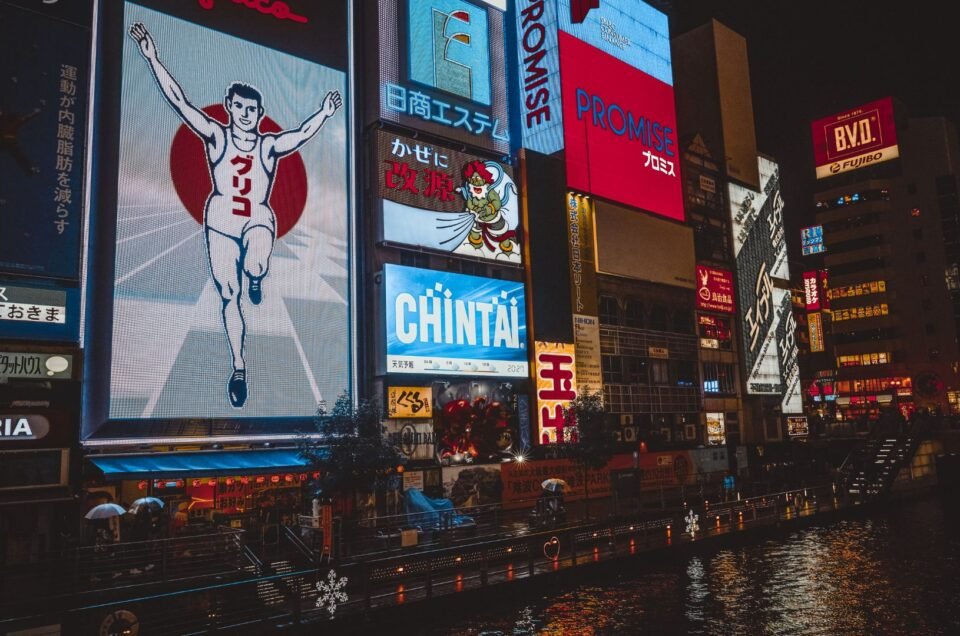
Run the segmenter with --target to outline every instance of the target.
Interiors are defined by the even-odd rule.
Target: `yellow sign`
[[[824,351],[824,335],[822,322],[822,318],[820,312],[808,313],[808,326],[810,350],[812,353]]]
[[[394,386],[387,389],[387,418],[432,418],[432,389],[428,386],[424,387]]]

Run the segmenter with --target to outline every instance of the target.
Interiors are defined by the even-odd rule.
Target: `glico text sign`
[[[386,354],[386,373],[525,377],[528,372],[526,337],[525,295],[523,283],[386,264],[383,271]]]
[[[887,97],[838,114],[823,118],[812,123],[811,127],[817,179],[823,178],[898,158],[899,152],[892,99]]]
[[[670,85],[634,68],[628,64],[562,31],[559,35],[565,148],[568,187],[616,201],[676,220],[684,218],[673,89]]]

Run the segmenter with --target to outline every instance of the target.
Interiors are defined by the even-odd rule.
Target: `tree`
[[[601,392],[579,394],[565,411],[565,426],[570,432],[570,439],[575,441],[560,445],[560,451],[563,456],[574,461],[581,470],[585,490],[586,514],[589,518],[589,494],[588,471],[605,468],[618,448],[608,425]]]
[[[303,437],[300,443],[301,456],[307,460],[314,472],[319,472],[320,476],[316,483],[315,496],[321,499],[331,499],[336,496],[373,489],[405,460],[397,449],[384,437],[379,404],[361,399],[355,409],[347,393],[343,393],[338,398],[331,412],[327,413],[321,406],[314,420],[315,428],[321,435],[320,439]]]

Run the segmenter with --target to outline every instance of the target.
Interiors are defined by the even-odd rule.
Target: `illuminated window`
[[[880,304],[841,309],[836,309],[832,311],[832,318],[833,322],[841,322],[847,320],[861,319],[878,317],[888,315],[889,309],[885,302]]]
[[[734,365],[730,364],[706,362],[703,365],[703,383],[704,393],[713,394],[732,394],[736,393],[735,375]]]
[[[872,353],[858,354],[838,356],[837,361],[838,367],[872,366],[891,363],[892,359],[892,355],[887,352]]]

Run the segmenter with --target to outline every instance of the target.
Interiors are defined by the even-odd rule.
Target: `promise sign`
[[[886,97],[851,110],[814,121],[811,126],[817,179],[820,179],[897,158],[899,154],[892,98]]]

